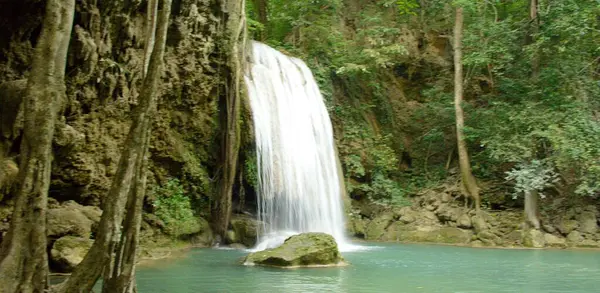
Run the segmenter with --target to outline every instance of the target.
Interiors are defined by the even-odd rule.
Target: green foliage
[[[249,155],[244,162],[244,167],[243,165],[244,171],[245,179],[252,187],[257,188],[259,178],[256,155],[254,153],[250,155]]]
[[[531,190],[544,191],[556,178],[580,195],[600,195],[600,122],[597,116],[600,111],[600,62],[600,31],[597,24],[600,11],[597,0],[540,1],[538,15],[540,26],[536,28],[529,15],[529,0],[504,1],[436,0],[426,1],[404,0],[352,1],[328,0],[294,1],[273,0],[269,2],[269,24],[265,29],[253,24],[252,31],[267,30],[268,43],[305,60],[314,72],[336,126],[336,134],[349,191],[377,200],[404,199],[405,195],[438,182],[446,176],[445,165],[448,155],[455,147],[455,128],[451,37],[456,6],[464,7],[465,23],[463,44],[465,80],[465,132],[476,177],[486,179],[509,178],[521,193]],[[431,62],[435,38],[449,40],[440,55],[448,64]],[[404,151],[411,154],[412,162],[411,173],[403,173],[398,160]],[[396,90],[404,90],[405,101],[391,101]]]
[[[175,179],[171,179],[163,186],[159,186],[154,189],[152,193],[156,199],[153,201],[154,214],[160,218],[165,223],[164,232],[175,237],[196,232],[200,229],[200,223],[194,214],[191,205],[190,198],[185,195],[185,192],[179,180]]]
[[[540,197],[545,198],[543,191],[547,188],[552,186],[558,179],[558,174],[554,173],[554,168],[545,162],[537,160],[534,160],[529,163],[516,165],[518,166],[510,171],[506,172],[507,176],[504,178],[509,181],[514,181],[514,189],[513,198],[516,198],[522,194],[526,196],[530,195],[534,191],[538,192]]]
[[[416,10],[418,7],[419,9],[419,4],[414,0],[396,0],[395,3],[400,14],[404,14],[417,15]],[[393,1],[386,1],[384,5],[384,6],[391,5],[389,4],[394,2]]]

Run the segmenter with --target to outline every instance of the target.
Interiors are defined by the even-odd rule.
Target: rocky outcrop
[[[94,241],[87,238],[71,236],[64,236],[53,243],[50,255],[51,262],[54,268],[62,272],[70,272],[81,262],[92,245]]]
[[[47,236],[55,239],[66,235],[79,236],[77,237],[89,238],[94,227],[100,220],[102,212],[98,207],[90,206],[83,206],[73,201],[68,201],[54,208],[49,209],[47,215]]]
[[[521,247],[542,248],[546,247],[561,248],[575,247],[590,248],[600,247],[598,228],[598,209],[592,205],[564,210],[554,215],[544,215],[542,230],[525,229],[521,210],[488,211],[484,210],[477,214],[452,200],[448,192],[434,192],[430,190],[413,199],[413,206],[395,207],[385,207],[378,204],[371,208],[364,201],[359,205],[355,205],[348,224],[353,235],[370,240],[380,241],[445,243],[478,247]]]
[[[289,237],[282,245],[276,248],[252,253],[245,258],[244,264],[249,265],[255,265],[279,267],[285,268],[304,267],[314,267],[337,266],[344,264],[343,259],[338,249],[337,244],[332,236],[324,233],[304,233]]]
[[[541,248],[545,247],[546,243],[546,241],[544,233],[539,230],[535,229],[531,229],[524,234],[523,241],[523,246],[527,247],[536,248]]]

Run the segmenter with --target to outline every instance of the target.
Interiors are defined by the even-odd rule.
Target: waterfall
[[[341,249],[345,248],[344,221],[339,176],[336,164],[336,156],[331,122],[319,88],[309,68],[300,59],[289,57],[262,43],[253,42],[251,66],[245,76],[253,117],[255,132],[258,177],[258,218],[263,224],[263,235],[259,237],[256,251],[280,245],[286,238],[294,234],[306,232],[323,232],[333,235]]]

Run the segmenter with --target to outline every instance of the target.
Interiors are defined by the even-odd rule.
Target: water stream
[[[289,57],[262,43],[253,42],[250,68],[245,76],[254,122],[258,175],[258,218],[263,224],[265,233],[259,240],[256,250],[277,246],[291,235],[306,232],[323,232],[333,235],[342,251],[349,248],[344,236],[344,223],[340,183],[336,162],[332,125],[325,105],[317,84],[309,68],[300,59]]]

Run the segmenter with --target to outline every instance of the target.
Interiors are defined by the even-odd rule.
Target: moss
[[[276,248],[252,253],[246,257],[245,262],[247,264],[280,267],[295,267],[318,266],[336,266],[343,263],[343,259],[338,249],[337,244],[332,236],[324,233],[305,233],[297,235],[291,236],[280,246]]]

